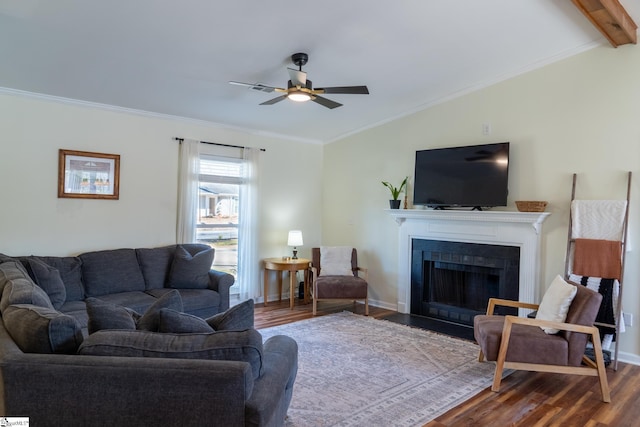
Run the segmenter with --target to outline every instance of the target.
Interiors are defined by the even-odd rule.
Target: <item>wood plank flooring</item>
[[[619,363],[618,370],[607,369],[612,401],[608,404],[602,402],[596,377],[591,377],[518,371],[504,379],[499,393],[492,392],[489,388],[425,425],[427,427],[508,426],[537,427],[541,426],[612,427],[640,426],[640,366]],[[258,329],[284,324],[313,317],[311,304],[299,304],[297,300],[294,309],[290,310],[288,301],[268,303],[267,307],[257,303],[255,309],[255,324]],[[364,314],[364,305],[347,302],[322,301],[318,307],[318,316],[343,311],[351,311],[357,314]],[[396,312],[370,306],[370,317],[381,318]]]

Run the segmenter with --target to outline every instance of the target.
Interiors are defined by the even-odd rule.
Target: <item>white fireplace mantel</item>
[[[537,213],[506,211],[475,211],[412,209],[402,209],[396,210],[386,209],[399,225],[398,256],[398,312],[410,313],[411,265],[412,239],[419,239],[515,246],[520,248],[519,288],[519,301],[536,302],[539,295],[540,247],[542,224],[551,213]]]

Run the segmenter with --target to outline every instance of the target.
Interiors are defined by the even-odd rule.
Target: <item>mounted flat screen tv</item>
[[[423,150],[416,151],[413,205],[423,205],[436,208],[459,207],[483,208],[507,205],[508,186],[509,142]]]

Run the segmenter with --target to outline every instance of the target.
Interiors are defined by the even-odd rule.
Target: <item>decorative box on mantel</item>
[[[398,253],[398,313],[410,313],[412,239],[436,240],[520,247],[519,290],[519,301],[538,303],[541,296],[539,279],[540,273],[540,247],[542,224],[551,213],[544,212],[480,211],[414,209],[394,210],[384,210],[395,219],[399,226]]]

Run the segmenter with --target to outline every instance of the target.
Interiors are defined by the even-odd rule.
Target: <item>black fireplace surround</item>
[[[412,239],[411,274],[411,314],[454,323],[472,328],[474,315],[485,313],[489,297],[494,297],[517,300],[519,295],[519,279],[520,247],[509,246],[417,239]],[[500,307],[496,314],[517,314],[517,309]]]

